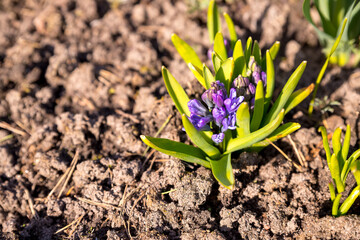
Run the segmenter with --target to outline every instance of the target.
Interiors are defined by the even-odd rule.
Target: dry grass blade
[[[71,237],[80,223],[82,219],[85,215],[84,213],[81,217],[80,216],[76,224],[73,229],[72,229],[68,235],[68,238],[71,239]]]
[[[30,193],[28,189],[26,188],[21,184],[21,185],[24,190],[26,194],[30,210],[33,218],[38,219],[39,219],[39,217],[34,207],[33,199],[32,198]]]
[[[293,148],[298,159],[301,166],[307,167],[307,163],[305,158],[301,151],[300,152],[298,148],[297,147],[297,146],[293,140],[289,134],[287,137],[289,140]]]
[[[293,161],[292,160],[290,157],[289,158],[287,154],[286,154],[277,146],[267,138],[266,137],[266,141],[270,144],[277,150],[290,162],[300,171],[302,170],[300,169],[302,169],[300,165],[297,164]]]
[[[75,169],[75,167],[78,161],[79,157],[79,152],[77,149],[74,157],[71,163],[70,167],[70,171],[68,173],[65,181],[62,188],[61,189],[57,197],[59,199],[64,191],[68,182],[69,181],[72,174]]]
[[[3,128],[17,134],[22,136],[26,136],[27,134],[27,133],[23,131],[13,127],[9,124],[5,122],[1,121],[3,122],[0,122],[0,128]]]
[[[55,232],[55,234],[57,234],[65,230],[71,226],[77,223],[76,227],[80,221],[81,221],[85,214],[83,214],[83,215],[73,221],[69,224]]]
[[[15,121],[16,125],[17,125],[26,132],[30,135],[31,135],[31,131],[26,127],[25,126],[24,124],[19,121]]]
[[[105,203],[97,202],[84,198],[76,196],[73,196],[80,201],[93,205],[105,208],[113,208],[118,210],[122,209],[121,208],[111,204]]]
[[[71,168],[69,167],[61,177],[55,186],[50,192],[46,198],[46,202],[48,201],[55,191],[61,184],[64,180],[69,172]]]
[[[10,135],[5,136],[2,138],[0,138],[0,143],[8,140],[14,137],[14,135],[12,134],[8,134]]]

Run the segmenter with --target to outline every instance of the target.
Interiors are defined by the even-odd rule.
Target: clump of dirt
[[[147,148],[138,137],[142,134],[190,143],[182,129],[181,118],[167,93],[161,75],[161,65],[165,65],[180,83],[191,98],[198,97],[203,90],[171,43],[171,33],[175,32],[190,44],[205,62],[209,46],[206,25],[206,10],[198,9],[191,13],[184,1],[117,1],[95,0],[81,1],[69,0],[47,1],[22,0],[16,1],[3,0],[0,5],[0,120],[12,126],[0,130],[0,239],[130,239],[134,237],[141,239],[280,239],[287,238],[360,239],[358,227],[360,203],[357,199],[347,216],[335,218],[331,216],[331,204],[327,183],[332,180],[321,147],[321,138],[316,130],[321,121],[327,123],[329,131],[349,123],[352,129],[351,150],[359,148],[360,125],[359,121],[360,101],[359,70],[331,67],[320,86],[318,96],[341,102],[332,113],[321,114],[319,108],[311,119],[303,111],[308,105],[307,100],[289,114],[286,120],[299,122],[304,127],[291,136],[298,150],[305,155],[306,162],[302,168],[298,169],[270,146],[260,153],[239,153],[232,158],[236,183],[233,191],[220,187],[209,169],[189,164]],[[257,0],[236,2],[227,5],[219,3],[220,10],[226,11],[233,17],[239,37],[244,40],[250,35],[259,41],[262,47],[268,47],[276,40],[280,40],[282,45],[276,63],[276,83],[279,91],[296,66],[303,60],[308,60],[308,66],[298,87],[303,87],[314,81],[324,61],[313,28],[303,19],[300,2]],[[294,162],[298,161],[290,140],[284,139],[276,143]],[[350,178],[346,192],[356,183]]]

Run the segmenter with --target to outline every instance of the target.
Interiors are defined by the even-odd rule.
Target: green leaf
[[[236,129],[238,138],[242,138],[249,134],[250,134],[250,119],[249,106],[247,102],[243,102],[239,107],[236,114],[236,123],[237,127]]]
[[[257,152],[261,151],[264,147],[266,147],[270,144],[269,141],[272,142],[274,142],[281,138],[282,138],[292,133],[300,128],[302,126],[298,123],[294,123],[291,122],[284,124],[279,127],[272,133],[268,136],[267,141],[266,139],[256,143],[252,145],[247,149],[246,150],[246,151],[251,152]]]
[[[273,61],[275,59],[277,55],[280,48],[280,42],[278,41],[276,41],[272,46],[269,51],[270,53],[270,55]]]
[[[142,141],[149,146],[161,152],[166,154],[183,160],[187,162],[195,163],[203,166],[207,168],[211,168],[209,161],[205,160],[205,155],[202,150],[193,146],[178,142],[167,139],[159,138],[155,138],[148,136],[140,135]]]
[[[328,182],[330,183],[328,184],[330,193],[331,201],[335,201],[334,200],[336,196],[335,190],[334,186],[332,182]]]
[[[329,165],[331,175],[335,182],[336,186],[338,192],[341,193],[343,192],[345,187],[342,181],[341,182],[340,173],[340,168],[338,160],[335,154],[332,154],[330,161],[330,167]]]
[[[214,42],[215,35],[220,31],[221,27],[220,17],[216,3],[214,0],[211,0],[209,4],[207,18],[207,26],[210,40],[210,44]]]
[[[190,45],[189,45],[183,40],[175,34],[172,34],[171,37],[173,44],[180,55],[186,63],[187,64],[191,63],[191,64],[199,69],[202,69],[202,63],[200,59],[196,53]]]
[[[322,127],[319,127],[318,131],[321,132],[322,137],[323,141],[323,144],[324,150],[325,148],[327,163],[329,167],[330,165],[331,154],[329,145],[328,141],[328,137],[327,132],[325,127],[321,126]]]
[[[344,201],[339,210],[339,214],[341,215],[345,215],[353,204],[357,198],[360,194],[360,186],[356,186],[358,187],[355,187],[346,200]]]
[[[234,78],[235,78],[240,74],[245,74],[246,72],[246,67],[245,58],[244,54],[241,40],[238,40],[235,45],[233,54],[234,62]]]
[[[305,87],[294,92],[289,98],[284,108],[286,109],[285,111],[285,115],[287,113],[302,102],[304,99],[310,95],[314,88],[314,84],[312,84],[307,87]]]
[[[351,167],[351,171],[357,183],[357,185],[360,185],[360,161],[357,161],[353,162],[353,163]]]
[[[208,89],[211,87],[211,83],[216,81],[215,80],[215,79],[210,70],[204,63],[203,66],[203,71],[205,83],[206,84],[205,88]]]
[[[341,171],[344,165],[344,159],[342,158],[341,151],[342,146],[341,145],[341,135],[342,131],[341,128],[337,128],[334,132],[332,137],[332,141],[333,153],[335,154],[339,164],[339,167],[340,171]]]
[[[340,41],[344,31],[344,29],[346,25],[347,19],[345,19],[342,26],[341,31],[334,44],[327,58],[327,59],[321,69],[318,76],[317,77],[314,90],[313,93],[312,98],[309,105],[308,114],[310,115],[312,114],[316,96],[318,88],[325,72],[329,62],[332,55],[336,49]],[[304,3],[303,7],[305,5],[305,1],[306,2],[310,0],[305,0]]]
[[[231,139],[228,143],[227,148],[225,154],[240,150],[249,147],[255,143],[256,143],[264,139],[270,135],[281,123],[283,119],[284,115],[284,110],[281,110],[277,117],[271,122],[262,128],[254,132],[249,134],[246,136],[234,139]]]
[[[237,35],[235,29],[234,24],[232,20],[228,14],[226,13],[222,14],[224,15],[225,20],[228,27],[229,33],[231,44],[231,49],[234,49],[235,44],[237,40]]]
[[[214,50],[218,55],[221,59],[223,61],[225,61],[227,58],[227,51],[224,43],[224,39],[222,34],[223,33],[219,32],[215,35],[214,44]]]
[[[245,59],[246,64],[248,64],[250,57],[252,54],[252,45],[253,41],[251,37],[249,37],[246,44]]]
[[[343,182],[345,182],[349,172],[352,171],[357,182],[358,182],[358,180],[357,176],[355,176],[356,173],[354,172],[358,170],[357,167],[358,165],[357,160],[360,156],[360,148],[353,153],[345,163],[343,169],[341,173],[341,178]],[[359,172],[358,174],[360,174]]]
[[[220,156],[220,151],[214,146],[207,141],[206,140],[199,131],[195,128],[186,115],[182,115],[182,121],[186,132],[189,137],[194,144],[196,145],[211,158],[214,159],[218,159]]]
[[[196,78],[204,88],[206,88],[206,84],[205,80],[203,76],[203,71],[200,69],[199,69],[190,63],[189,62],[188,66]]]
[[[183,88],[181,86],[177,81],[165,67],[163,65],[162,69],[162,73],[165,84],[166,87],[169,94],[174,102],[176,107],[181,114],[191,115],[190,114],[190,112],[188,108],[187,104],[189,101],[189,99]]]
[[[332,215],[334,216],[338,216],[339,214],[339,206],[342,195],[343,194],[338,194],[335,198],[333,202],[332,211]]]
[[[217,181],[225,187],[231,190],[233,189],[235,180],[234,179],[231,162],[231,154],[227,154],[222,156],[219,160],[213,160],[209,158],[207,158],[211,165],[211,168],[214,176]]]
[[[272,99],[273,93],[275,86],[275,71],[273,61],[273,59],[269,50],[267,50],[266,53],[266,71],[267,79],[266,90],[264,112],[266,113],[270,105]]]
[[[264,89],[262,81],[259,81],[256,88],[255,97],[254,111],[252,117],[251,121],[250,130],[252,132],[256,131],[260,126],[262,119],[264,111]]]
[[[282,90],[274,104],[267,115],[265,117],[262,125],[264,125],[270,122],[278,115],[281,110],[285,105],[296,87],[305,69],[307,61],[303,61],[290,77]]]
[[[212,60],[215,72],[216,73],[218,72],[219,68],[220,68],[223,61],[221,59],[217,54],[216,52],[212,52]]]
[[[345,161],[347,158],[350,146],[351,132],[351,130],[350,125],[347,125],[346,131],[343,143],[342,150],[341,148],[342,159]]]
[[[258,43],[256,39],[254,42],[252,54],[254,57],[256,62],[260,64],[261,62],[261,51]]]
[[[224,61],[219,69],[216,73],[216,80],[220,80],[225,86],[225,87],[227,90],[228,93],[231,85],[234,68],[234,62],[233,58],[229,58]]]

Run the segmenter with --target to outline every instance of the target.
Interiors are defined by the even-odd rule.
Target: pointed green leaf
[[[221,59],[223,61],[225,61],[227,58],[227,51],[224,43],[224,39],[222,34],[223,33],[219,32],[215,35],[214,44],[214,50],[218,55]]]
[[[208,89],[211,87],[211,83],[216,81],[215,80],[215,79],[210,70],[204,63],[203,65],[203,73],[206,86],[205,88]]]
[[[344,31],[344,29],[346,25],[347,19],[345,19],[343,23],[341,31],[334,44],[328,56],[317,77],[314,90],[313,93],[312,98],[309,105],[308,114],[310,115],[312,114],[316,96],[318,88],[325,72],[329,62],[332,55],[336,49],[340,41]],[[305,6],[305,2],[309,1],[310,0],[305,0],[303,6]],[[308,3],[309,5],[311,4],[309,3]],[[308,21],[310,21],[309,18]]]
[[[310,95],[314,88],[314,84],[312,84],[307,87],[305,87],[294,92],[289,98],[287,102],[284,107],[285,109],[285,114],[287,113],[302,102],[304,99]]]
[[[256,62],[260,64],[261,62],[261,51],[258,43],[256,39],[254,42],[252,54],[254,57]]]
[[[186,115],[182,115],[182,121],[186,132],[189,137],[194,144],[196,145],[211,158],[214,159],[218,159],[220,156],[220,151],[214,146],[206,141],[200,132],[195,128]]]
[[[235,29],[234,24],[232,20],[228,14],[226,13],[222,14],[224,15],[225,20],[228,27],[229,33],[231,44],[231,49],[234,49],[235,44],[237,40],[237,35]]]
[[[344,139],[343,144],[341,151],[342,157],[344,161],[347,159],[348,154],[350,146],[351,132],[351,130],[350,125],[347,125],[346,131]]]
[[[358,162],[357,160],[360,156],[360,148],[353,153],[345,163],[343,169],[341,173],[341,178],[343,182],[345,182],[349,172],[352,171],[357,182],[358,182],[358,180],[357,176],[354,175],[357,173],[355,173],[359,168],[357,168],[358,164]],[[360,174],[359,172],[358,174]]]
[[[221,29],[220,15],[215,1],[213,0],[209,2],[209,4],[207,16],[207,26],[209,35],[210,43],[213,43],[216,33],[220,31]]]
[[[216,52],[212,52],[212,58],[213,66],[216,74],[218,72],[219,68],[220,68],[223,61],[221,59],[217,54]]]
[[[359,185],[360,187],[360,161],[357,161],[353,162],[353,163],[351,167],[351,171],[357,183],[357,185]]]
[[[198,56],[191,46],[189,45],[183,40],[175,34],[172,34],[171,37],[173,44],[180,55],[186,63],[187,64],[191,63],[191,64],[199,69],[202,69],[202,63]]]
[[[328,166],[330,166],[331,153],[328,141],[328,137],[327,132],[325,127],[321,126],[322,127],[319,127],[318,131],[321,132],[322,137],[323,141],[323,146],[325,150],[326,154],[326,158]]]
[[[261,151],[264,147],[266,147],[270,144],[269,141],[272,142],[274,142],[281,138],[282,138],[292,133],[300,128],[302,126],[298,123],[294,123],[291,122],[284,124],[279,127],[272,133],[266,138],[268,139],[263,140],[252,145],[250,146],[252,147],[247,148],[246,151],[251,152],[257,152]]]
[[[202,136],[208,143],[212,145],[213,144],[213,140],[211,138],[213,134],[213,132],[211,131],[199,131]]]
[[[275,71],[273,61],[273,59],[269,50],[267,50],[266,53],[266,71],[267,79],[266,90],[264,112],[266,113],[270,105],[272,99],[273,93],[275,86]]]
[[[272,121],[279,113],[283,108],[291,95],[296,87],[305,69],[307,62],[303,61],[290,77],[282,90],[274,104],[267,115],[265,116],[264,121],[262,125],[264,125]]]
[[[255,96],[255,100],[254,109],[251,121],[250,130],[252,132],[257,131],[260,126],[262,119],[264,111],[264,89],[262,81],[259,81],[256,88]]]
[[[275,59],[277,55],[280,48],[280,42],[278,41],[276,41],[272,46],[269,51],[270,53],[270,55],[273,61]]]
[[[284,115],[284,110],[282,110],[278,115],[275,120],[274,120],[262,128],[241,138],[231,139],[228,143],[228,145],[225,154],[240,150],[249,147],[255,143],[260,141],[264,139],[270,135],[281,123],[283,119]]]
[[[341,193],[343,192],[345,187],[342,181],[341,182],[340,173],[340,168],[338,160],[335,154],[332,154],[330,161],[330,165],[329,167],[331,175],[335,182],[336,186],[338,192]]]
[[[339,210],[339,214],[341,215],[345,215],[353,204],[357,198],[360,194],[360,186],[356,186],[358,187],[355,187],[346,200],[344,201]]]
[[[250,57],[252,54],[252,45],[253,41],[251,37],[249,37],[246,44],[245,59],[246,64],[248,64]]]
[[[236,114],[236,121],[237,129],[236,127],[237,134],[237,138],[242,138],[249,134],[250,134],[250,117],[249,106],[247,102],[243,102],[239,107]]]
[[[142,141],[149,146],[161,152],[188,162],[195,163],[203,166],[207,168],[211,168],[209,161],[205,160],[205,155],[202,150],[193,146],[178,142],[167,139],[159,138],[155,138],[148,136],[140,135]]]
[[[234,62],[233,58],[229,58],[224,61],[219,69],[216,73],[216,80],[220,80],[225,86],[225,88],[227,89],[228,93],[232,82],[232,78],[234,69]]]
[[[334,216],[338,216],[339,214],[339,208],[340,202],[342,195],[343,194],[338,194],[335,198],[333,202],[332,211],[332,215]]]
[[[219,160],[213,160],[209,158],[206,159],[210,162],[212,171],[214,176],[217,181],[225,187],[231,190],[233,189],[235,180],[234,179],[231,162],[231,154],[227,154],[222,156]]]
[[[196,78],[204,88],[206,88],[206,84],[205,80],[203,76],[203,71],[190,63],[189,62],[188,66]]]
[[[330,193],[331,201],[335,201],[334,200],[336,196],[336,194],[334,186],[332,182],[328,182],[330,183],[328,184]]]
[[[234,62],[234,77],[235,79],[238,75],[243,73],[246,72],[246,67],[245,58],[244,54],[241,40],[238,40],[235,45],[233,54]]]
[[[166,87],[169,94],[174,102],[176,107],[181,114],[191,115],[190,114],[190,112],[188,108],[187,104],[189,101],[189,99],[183,88],[181,86],[177,81],[165,67],[163,65],[162,69],[162,73],[165,84]]]
[[[342,169],[344,164],[344,159],[342,158],[341,151],[342,146],[341,145],[341,135],[342,131],[341,128],[337,128],[334,132],[332,137],[332,141],[333,153],[335,154],[339,164],[339,168],[341,172]]]

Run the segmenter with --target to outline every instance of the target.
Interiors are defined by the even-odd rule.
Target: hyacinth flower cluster
[[[248,38],[244,47],[242,41],[238,40],[232,20],[227,14],[223,14],[228,28],[232,56],[229,56],[229,52],[224,43],[224,37],[220,27],[219,14],[215,2],[211,0],[208,11],[208,23],[209,35],[213,45],[211,56],[212,68],[207,67],[200,59],[192,47],[174,33],[171,37],[173,44],[195,77],[204,88],[200,99],[190,99],[184,89],[165,67],[161,69],[166,88],[182,118],[183,126],[193,145],[191,145],[162,138],[156,138],[149,136],[140,136],[144,143],[157,150],[185,161],[201,165],[212,170],[213,175],[221,185],[232,190],[235,181],[232,169],[231,159],[232,153],[244,151],[260,151],[272,142],[284,137],[300,128],[300,124],[292,122],[283,123],[284,116],[307,97],[312,92],[314,85],[312,84],[307,87],[294,91],[306,67],[306,61],[302,62],[289,78],[277,98],[273,96],[275,85],[275,71],[273,61],[276,56],[280,46],[278,41],[262,55],[258,42]]]
[[[341,216],[346,214],[360,194],[360,160],[358,159],[360,156],[360,149],[356,150],[353,154],[348,157],[350,147],[351,129],[349,125],[348,125],[346,130],[344,139],[341,145],[341,136],[342,132],[341,128],[337,128],[333,134],[332,139],[333,154],[331,152],[328,141],[328,135],[325,127],[320,127],[319,130],[321,132],[323,140],[323,144],[326,154],[327,163],[331,173],[332,181],[329,182],[330,197],[333,204],[332,207],[332,216]],[[345,192],[347,178],[350,171],[353,175],[357,184],[345,199],[340,206],[341,199]]]

